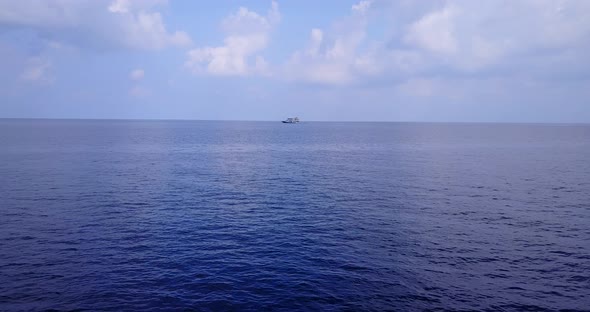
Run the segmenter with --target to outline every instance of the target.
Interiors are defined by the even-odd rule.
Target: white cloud
[[[365,39],[366,35],[365,29],[367,21],[365,14],[370,7],[371,2],[364,0],[353,6],[350,12],[354,14],[341,23],[340,27],[327,36],[325,31],[315,28],[311,30],[307,49],[294,52],[285,67],[285,76],[291,79],[315,83],[340,85],[352,83],[356,80],[355,71],[369,70],[370,62],[364,55],[359,54],[359,48]]]
[[[193,73],[206,73],[214,75],[235,75],[264,74],[268,72],[268,64],[260,54],[268,45],[272,29],[281,20],[277,2],[273,1],[269,12],[264,16],[243,7],[223,20],[222,27],[226,35],[223,46],[197,48],[188,52],[188,59],[185,64]]]
[[[132,70],[129,75],[130,79],[136,81],[144,79],[145,73],[143,69],[134,69],[136,70]]]
[[[167,29],[160,13],[154,9],[160,5],[165,5],[168,1],[158,0],[144,0],[140,1],[120,0],[109,2],[98,0],[21,0],[17,1],[0,1],[0,25],[4,24],[11,28],[24,28],[33,30],[42,38],[57,42],[62,42],[82,48],[103,50],[114,48],[126,48],[150,50],[157,50],[172,46],[185,46],[191,43],[190,37],[184,32],[172,32]]]
[[[132,3],[128,0],[115,0],[110,4],[108,8],[110,12],[117,13],[127,13],[131,4]]]
[[[0,0],[0,33],[24,30],[35,35],[26,37],[30,46],[34,46],[36,51],[26,50],[21,51],[23,58],[30,58],[19,78],[23,81],[46,84],[55,81],[51,71],[55,59],[63,58],[64,52],[81,50],[101,52],[111,50],[129,49],[134,50],[159,50],[175,46],[186,46],[191,44],[191,38],[184,32],[168,30],[161,15],[156,7],[167,4],[167,0],[144,0],[140,1],[120,0],[111,1],[99,0],[22,0],[16,1]]]
[[[453,22],[457,9],[451,6],[448,6],[440,11],[436,11],[428,14],[409,26],[408,32],[404,38],[406,42],[413,44],[423,49],[439,53],[456,53],[458,49],[454,33]]]
[[[159,12],[147,13],[142,11],[135,13],[126,13],[121,15],[122,26],[120,30],[122,34],[122,44],[131,48],[135,48],[151,50],[157,50],[172,46],[186,46],[190,45],[192,41],[187,33],[178,31],[172,33],[167,30]]]
[[[368,0],[363,0],[359,2],[359,3],[352,6],[352,11],[355,12],[363,14],[367,12],[370,7],[372,3],[372,1]]]
[[[150,9],[157,6],[167,5],[169,0],[139,0],[141,1],[135,0],[112,0],[107,8],[110,12],[117,13],[126,13]]]
[[[311,30],[310,39],[310,45],[307,51],[307,54],[312,57],[317,57],[319,53],[323,39],[323,31],[320,29],[315,28]]]
[[[511,2],[509,6],[497,1],[447,1],[443,7],[427,14],[410,26],[404,38],[406,42],[421,52],[430,53],[431,61],[459,71],[475,73],[503,66],[517,65],[528,60],[533,56],[562,53],[571,49],[586,49],[590,40],[590,2],[582,0],[563,1],[527,0]]]

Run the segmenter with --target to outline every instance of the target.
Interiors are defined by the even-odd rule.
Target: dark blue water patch
[[[0,310],[143,310],[206,310],[316,310],[320,311],[453,310],[522,311],[588,310],[590,303],[590,204],[590,126],[578,125],[350,123],[303,123],[293,126],[265,122],[112,121],[0,120]]]

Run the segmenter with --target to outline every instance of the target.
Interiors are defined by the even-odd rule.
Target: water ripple
[[[290,128],[277,123],[121,121],[0,121],[0,311],[72,310],[111,311],[261,310],[374,311],[394,310],[583,311],[590,307],[590,249],[590,191],[590,126],[357,123],[304,123]]]

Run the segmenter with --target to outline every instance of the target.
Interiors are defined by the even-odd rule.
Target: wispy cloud
[[[19,77],[24,81],[32,83],[45,84],[49,84],[53,82],[54,78],[50,72],[52,65],[50,61],[44,58],[40,57],[32,57],[27,60],[24,70]]]
[[[145,75],[145,73],[143,69],[134,69],[136,70],[132,70],[129,75],[129,78],[134,81],[138,81],[143,79]]]
[[[144,87],[137,85],[135,86],[134,86],[129,90],[129,94],[133,97],[138,98],[145,98],[151,95],[151,91],[148,89]]]

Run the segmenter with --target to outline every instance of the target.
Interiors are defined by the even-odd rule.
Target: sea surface
[[[44,120],[5,120],[0,120],[0,311],[77,310],[104,311],[265,311],[367,311],[472,310],[503,311],[590,310],[590,125],[301,122],[295,125],[267,122]]]

